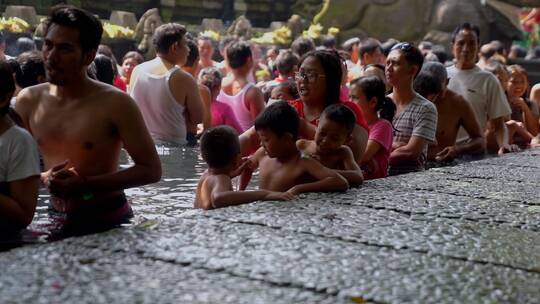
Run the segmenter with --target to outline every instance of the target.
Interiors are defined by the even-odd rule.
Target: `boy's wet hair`
[[[300,98],[297,86],[295,82],[291,80],[288,80],[272,87],[270,91],[270,93],[275,89],[279,88],[280,89],[284,89],[288,91],[289,95],[294,99],[291,100],[295,100]]]
[[[442,84],[439,79],[439,78],[435,76],[431,73],[426,71],[422,71],[416,78],[414,82],[414,90],[425,98],[430,95],[434,95],[439,94],[442,90]]]
[[[223,168],[230,164],[237,156],[240,152],[240,145],[238,135],[234,129],[228,126],[224,125],[212,128],[204,132],[200,142],[200,146],[202,157],[206,162],[210,168]]]
[[[268,129],[280,137],[287,133],[291,134],[294,140],[296,140],[298,136],[299,118],[297,111],[285,101],[280,101],[274,103],[269,106],[261,113],[257,117],[254,124],[256,130]]]
[[[245,65],[250,57],[252,57],[251,49],[248,43],[242,41],[238,41],[233,43],[227,47],[227,61],[229,65],[232,69],[237,69]]]
[[[157,53],[166,54],[169,52],[169,48],[175,43],[179,42],[183,38],[186,33],[185,27],[179,24],[175,23],[168,23],[160,26],[155,30],[152,41]]]
[[[13,73],[12,69],[8,63],[0,61],[0,100],[3,102],[12,97],[15,90],[15,82],[13,77]],[[5,116],[8,112],[10,107],[10,103],[8,102],[4,107],[0,108],[0,116]]]
[[[292,42],[291,46],[291,50],[299,57],[301,57],[310,52],[314,50],[315,50],[315,44],[311,38],[303,37],[298,37]]]
[[[217,68],[213,67],[206,67],[208,68],[203,68],[199,73],[198,78],[200,83],[204,85],[211,91],[221,86],[222,77],[221,73]]]
[[[326,107],[322,114],[322,116],[336,123],[341,125],[346,128],[347,132],[350,134],[353,130],[356,123],[356,116],[354,112],[346,106],[340,103],[338,104],[334,104]]]
[[[59,5],[52,8],[48,17],[45,23],[45,36],[53,23],[61,26],[78,29],[79,31],[79,38],[82,51],[84,53],[91,51],[96,51],[100,43],[103,31],[102,25],[98,18],[86,11],[70,5]]]
[[[427,72],[434,76],[440,83],[444,85],[448,79],[448,76],[447,71],[444,65],[439,62],[426,62],[423,66],[421,72]]]

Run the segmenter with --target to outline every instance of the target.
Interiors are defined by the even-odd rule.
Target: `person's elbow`
[[[155,183],[160,181],[162,176],[162,169],[160,161],[159,162],[159,158],[158,161],[154,163],[150,166],[148,168],[146,171],[145,177],[146,177],[145,183],[148,184]]]
[[[346,178],[345,178],[339,174],[335,175],[337,176],[332,177],[334,187],[333,187],[335,191],[343,192],[349,189],[349,184]]]

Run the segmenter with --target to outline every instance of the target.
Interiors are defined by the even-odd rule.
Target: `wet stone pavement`
[[[57,242],[31,245],[0,253],[0,302],[5,303],[412,303],[539,303],[540,297],[540,149],[460,165],[368,182],[361,187],[344,193],[303,195],[295,202],[262,202],[207,212],[190,209],[196,178],[188,181],[183,187],[171,188],[179,180],[167,177],[156,187],[145,187],[128,192],[129,196],[146,197],[154,203],[135,203],[136,224],[103,233],[67,239]],[[168,194],[162,194],[159,189],[167,189]]]

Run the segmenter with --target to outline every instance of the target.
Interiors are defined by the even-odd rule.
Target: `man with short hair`
[[[48,82],[24,89],[18,96],[16,108],[25,126],[38,142],[46,171],[41,174],[42,182],[49,187],[53,209],[62,213],[67,227],[84,230],[102,229],[124,222],[132,215],[131,208],[124,194],[124,189],[159,181],[161,174],[161,165],[154,146],[142,119],[139,109],[129,96],[114,88],[88,78],[85,70],[95,57],[103,30],[100,21],[93,15],[83,10],[70,6],[57,6],[52,9],[46,24],[43,51]],[[126,150],[134,164],[128,168],[119,170],[119,158],[122,147]]]
[[[186,37],[186,31],[183,26],[175,23],[167,23],[157,28],[153,37],[153,43],[156,50],[156,58],[136,66],[132,73],[130,86],[130,93],[141,110],[144,120],[155,143],[176,146],[186,144],[187,129],[186,118],[195,125],[201,122],[203,115],[203,107],[195,79],[189,74],[179,68],[185,64],[189,53]]]
[[[367,66],[371,64],[384,64],[383,59],[383,54],[381,44],[379,41],[373,38],[368,38],[361,42],[359,49],[359,53],[360,65],[363,70]]]
[[[421,72],[415,80],[414,85],[415,91],[436,105],[438,115],[437,124],[436,142],[429,146],[428,155],[428,160],[435,160],[439,162],[447,162],[463,155],[483,153],[485,148],[485,141],[471,106],[467,103],[465,99],[451,90],[447,88],[448,79],[445,66],[438,62],[426,62],[423,66]],[[460,127],[463,127],[469,135],[470,141],[460,143],[455,141]]]
[[[413,82],[422,67],[424,58],[420,50],[408,43],[399,43],[394,46],[387,57],[385,70],[386,78],[393,88],[393,92],[390,96],[396,105],[397,110],[393,122],[395,131],[391,154],[389,160],[389,175],[394,175],[424,170],[427,156],[428,144],[435,141],[437,122],[437,111],[434,105],[414,91]]]
[[[467,102],[471,105],[474,111],[482,132],[485,132],[486,139],[494,136],[497,147],[490,151],[500,154],[507,152],[511,150],[508,144],[508,134],[504,119],[507,116],[511,114],[511,109],[500,84],[496,77],[492,74],[481,69],[476,65],[480,35],[478,27],[468,23],[464,23],[455,29],[452,36],[452,48],[453,54],[456,59],[456,65],[447,68],[449,79],[448,88],[464,97]],[[463,142],[471,139],[462,128],[458,134],[457,142]]]
[[[298,56],[289,50],[281,51],[277,57],[275,63],[278,72],[278,76],[273,80],[268,82],[266,85],[267,88],[273,87],[279,84],[287,81],[294,78],[294,73],[297,71],[298,67],[299,60]]]

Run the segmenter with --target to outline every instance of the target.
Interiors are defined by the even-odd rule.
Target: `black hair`
[[[192,40],[188,40],[187,43],[187,45],[189,49],[189,53],[187,57],[186,63],[183,65],[186,67],[193,67],[196,62],[199,58],[199,53],[197,44]]]
[[[381,45],[379,41],[373,38],[367,38],[360,43],[359,51],[359,55],[361,59],[362,58],[364,54],[373,54],[377,49],[381,49],[381,53],[383,51]]]
[[[21,54],[17,57],[17,61],[20,66],[20,74],[16,74],[16,82],[20,87],[24,88],[35,85],[39,84],[39,78],[41,75],[44,79],[46,77],[44,64],[44,60],[40,52],[34,51],[26,52]]]
[[[289,50],[287,50],[280,53],[279,54],[276,59],[275,64],[279,73],[282,75],[287,75],[291,73],[294,69],[294,68],[298,66],[300,60],[296,54]]]
[[[206,67],[208,68],[203,68],[199,73],[198,78],[200,82],[201,83],[207,87],[210,91],[212,91],[221,85],[222,77],[221,73],[220,72],[217,68],[213,67]]]
[[[429,95],[438,94],[442,91],[442,85],[439,80],[439,79],[430,72],[422,71],[416,78],[414,82],[414,90],[425,98],[427,98]]]
[[[282,89],[283,88],[287,90],[294,100],[298,99],[299,97],[298,89],[295,82],[291,80],[288,80],[286,81],[271,87],[270,94],[274,89],[278,88]]]
[[[429,41],[421,41],[418,46],[419,49],[431,50],[433,46],[433,43]]]
[[[97,18],[92,14],[85,10],[80,9],[70,5],[59,5],[52,8],[48,17],[45,23],[45,37],[53,23],[54,24],[71,28],[75,28],[79,30],[79,38],[82,51],[84,53],[92,51],[96,51],[100,43],[103,31],[102,25],[98,18]]]
[[[280,137],[287,133],[291,134],[294,140],[296,140],[298,136],[299,118],[297,111],[285,101],[280,101],[274,103],[269,106],[261,113],[257,117],[254,124],[256,130],[268,129]]]
[[[409,65],[414,65],[418,67],[417,71],[416,72],[415,77],[417,76],[421,69],[424,61],[424,57],[419,49],[410,43],[405,42],[403,43],[399,43],[393,46],[391,51],[396,50],[400,51],[403,54],[405,59]]]
[[[36,50],[36,45],[34,41],[31,38],[27,37],[21,37],[17,39],[16,44],[16,52],[17,56],[25,52],[32,51]]]
[[[338,104],[334,104],[327,107],[323,110],[322,116],[332,121],[345,127],[349,134],[352,132],[356,124],[356,116],[354,112],[346,106],[340,103]]]
[[[15,90],[15,82],[13,76],[13,71],[9,63],[0,61],[0,100],[3,102],[11,99]],[[5,115],[9,112],[10,104],[9,100],[6,105],[0,109],[0,117]]]
[[[129,51],[124,55],[122,59],[122,63],[126,60],[132,58],[136,60],[138,64],[140,64],[144,62],[144,58],[143,57],[139,52],[135,51]]]
[[[175,43],[179,42],[183,38],[186,33],[185,27],[179,24],[175,23],[168,23],[160,26],[155,30],[152,41],[157,53],[166,54],[168,53],[171,46]]]
[[[291,50],[300,57],[301,57],[310,52],[314,50],[315,50],[315,44],[311,38],[302,37],[298,37],[292,42],[291,46]]]
[[[333,49],[336,47],[337,43],[337,41],[335,37],[331,35],[326,35],[322,38],[321,45],[324,46],[324,47],[329,49]]]
[[[448,60],[449,56],[444,46],[440,45],[434,45],[431,50],[431,52],[437,56],[439,62],[443,64],[445,64]]]
[[[480,31],[478,26],[465,22],[455,28],[452,34],[451,42],[454,43],[457,36],[461,31],[465,30],[469,31],[473,31],[476,35],[477,42],[480,43]]]
[[[445,84],[448,79],[448,75],[445,66],[439,62],[426,62],[423,66],[421,72],[425,72],[429,73],[437,79],[441,84],[441,85]]]
[[[229,126],[223,125],[209,129],[203,133],[200,143],[200,150],[203,158],[210,168],[223,168],[230,164],[237,156],[240,152],[240,145],[237,132]]]
[[[525,58],[527,55],[527,50],[524,48],[518,45],[513,45],[511,48],[511,52],[515,53],[516,58]]]
[[[299,63],[299,68],[305,60],[310,57],[316,58],[320,63],[323,68],[325,77],[326,85],[325,107],[331,104],[340,102],[341,81],[342,77],[342,68],[341,59],[336,51],[324,50],[316,50],[308,53],[303,56]]]
[[[398,43],[399,43],[399,41],[393,38],[390,38],[380,45],[382,46],[381,47],[384,55],[387,57],[393,47]]]
[[[390,122],[392,122],[396,111],[396,107],[394,103],[390,98],[386,96],[386,88],[385,84],[383,80],[376,76],[368,76],[366,77],[361,77],[355,80],[351,84],[352,88],[356,87],[360,88],[368,100],[371,100],[374,96],[377,100],[375,110],[380,118],[385,119]]]
[[[236,69],[241,67],[247,63],[248,58],[252,57],[252,53],[250,47],[248,43],[241,41],[237,41],[239,42],[234,42],[228,46],[226,51],[227,53],[227,60],[228,64],[232,69]]]
[[[98,54],[95,58],[93,62],[95,66],[96,79],[101,82],[111,85],[113,85],[114,76],[113,61],[108,57],[102,54]]]
[[[490,42],[491,44],[495,50],[495,52],[501,55],[504,55],[507,51],[506,46],[500,41],[498,40],[494,40]]]

